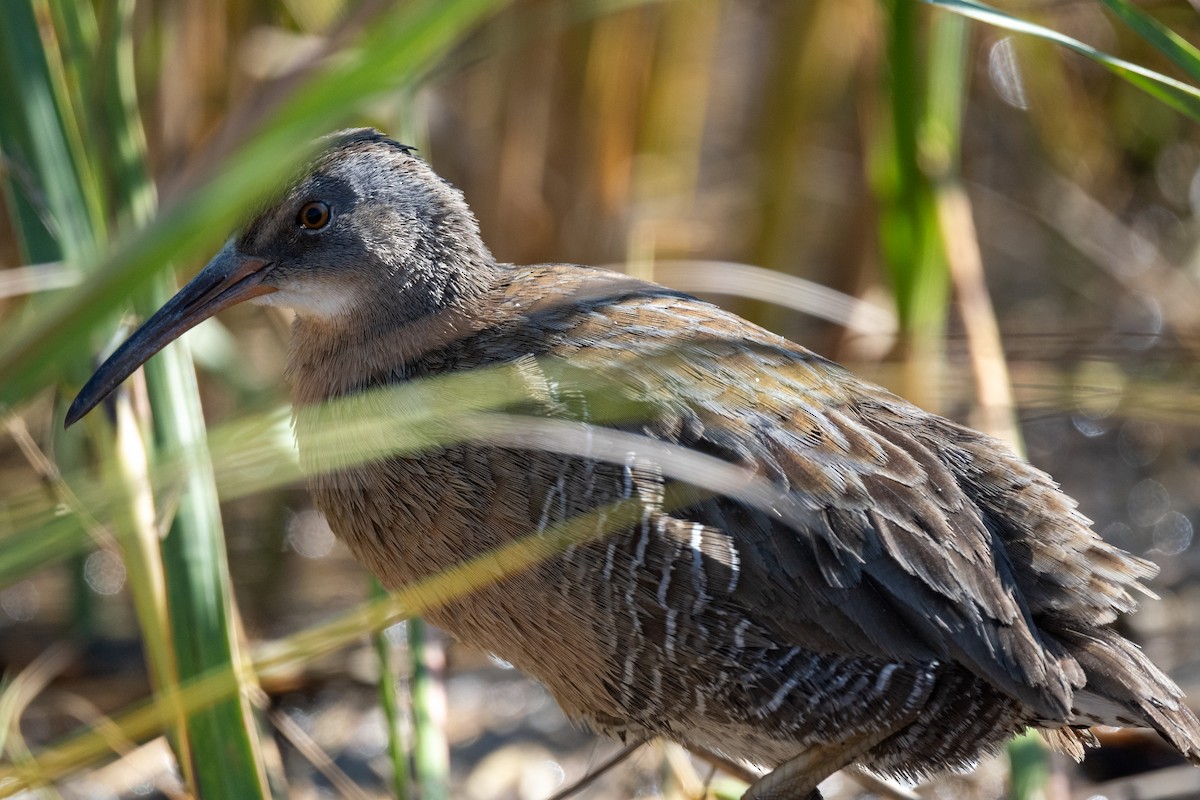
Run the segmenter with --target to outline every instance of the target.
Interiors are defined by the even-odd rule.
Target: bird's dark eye
[[[311,201],[302,206],[298,215],[298,223],[307,230],[320,230],[327,226],[331,218],[331,208],[323,201]]]

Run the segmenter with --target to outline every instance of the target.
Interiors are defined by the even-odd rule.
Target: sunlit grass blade
[[[1200,51],[1184,38],[1132,3],[1127,0],[1100,0],[1130,28],[1170,59],[1194,80],[1200,82]]]
[[[1115,75],[1125,80],[1194,120],[1200,121],[1200,90],[1194,87],[1147,68],[1108,54],[1055,30],[1018,18],[987,5],[969,0],[922,0],[931,5],[1014,32],[1028,34],[1063,46],[1090,59]]]
[[[39,796],[52,800],[60,796],[40,773],[35,758],[21,735],[19,720],[26,708],[47,686],[52,679],[69,666],[75,655],[70,646],[60,642],[43,652],[27,667],[18,674],[0,685],[0,753],[15,765],[26,770],[31,776],[31,786],[37,786]]]
[[[192,785],[186,720],[178,701],[179,674],[172,634],[172,624],[184,622],[186,610],[173,620],[167,601],[166,580],[162,562],[155,498],[148,478],[149,454],[127,396],[122,396],[116,404],[115,437],[108,437],[108,430],[96,438],[98,447],[105,455],[101,465],[113,473],[109,479],[115,487],[113,509],[117,530],[123,533],[119,540],[128,578],[129,589],[137,615],[151,686],[170,715],[172,742],[187,783]]]
[[[83,551],[91,541],[77,519],[55,513],[54,508],[46,508],[41,520],[24,525],[18,530],[0,538],[0,587],[9,586],[37,571]]]
[[[79,273],[59,262],[52,262],[22,267],[13,267],[0,272],[0,300],[10,298],[68,288],[77,284],[80,279]],[[28,232],[22,220],[18,220],[17,225]]]
[[[653,265],[655,278],[664,284],[687,292],[724,295],[760,301],[836,323],[853,333],[869,336],[893,337],[897,330],[897,316],[892,310],[838,291],[806,279],[750,265],[723,261],[677,260],[656,260]],[[613,265],[618,269],[624,265]]]

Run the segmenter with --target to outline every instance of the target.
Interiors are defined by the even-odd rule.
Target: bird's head
[[[244,301],[292,308],[301,319],[330,327],[331,334],[348,327],[359,329],[414,321],[463,301],[487,285],[496,264],[480,237],[476,220],[458,190],[436,175],[411,149],[367,128],[331,134],[304,173],[238,232],[200,272],[117,349],[84,386],[68,411],[65,424],[71,425],[101,401],[145,361],[190,328],[219,311]]]

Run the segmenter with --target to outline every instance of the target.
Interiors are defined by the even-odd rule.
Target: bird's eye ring
[[[312,231],[321,230],[329,224],[332,215],[329,205],[322,201],[310,201],[302,206],[298,214],[298,224],[305,229]]]

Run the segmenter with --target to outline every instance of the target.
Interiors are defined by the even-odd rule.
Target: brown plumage
[[[570,265],[511,266],[494,262],[462,197],[406,148],[370,130],[331,136],[307,173],[236,236],[214,260],[95,374],[67,416],[75,421],[162,345],[216,310],[248,298],[296,309],[289,366],[301,453],[316,472],[310,488],[334,530],[384,583],[397,588],[591,512],[600,530],[612,504],[633,504],[632,521],[428,612],[431,619],[468,643],[496,653],[545,683],[569,715],[617,737],[659,736],[776,769],[747,792],[755,800],[816,797],[819,780],[852,762],[887,775],[914,776],[965,766],[1031,725],[1077,756],[1093,723],[1151,727],[1193,762],[1200,762],[1200,726],[1175,685],[1108,624],[1132,607],[1153,565],[1105,544],[1049,478],[991,438],[927,413],[783,338],[690,296],[614,273]],[[608,453],[470,439],[322,472],[320,456],[304,448],[323,424],[319,403],[380,387],[488,367],[513,369],[523,390],[511,410],[561,423],[582,437],[612,433]],[[677,446],[753,475],[759,494],[682,486],[654,441]]]

